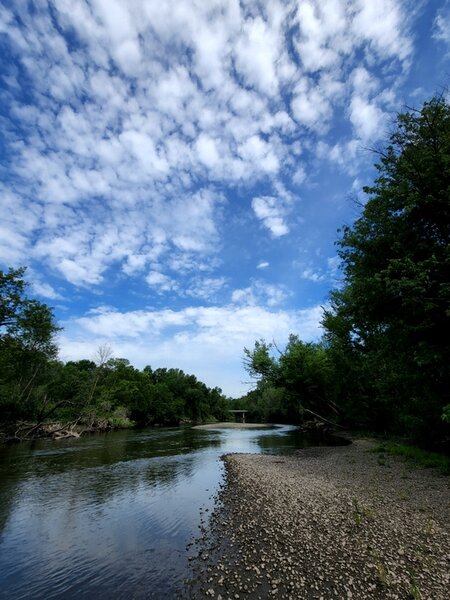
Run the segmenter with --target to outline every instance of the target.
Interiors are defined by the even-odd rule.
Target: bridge
[[[247,410],[237,409],[232,409],[234,410],[229,410],[229,412],[234,413],[236,419],[240,414],[241,416],[241,422],[243,423],[247,422],[245,420],[245,415],[248,411]]]

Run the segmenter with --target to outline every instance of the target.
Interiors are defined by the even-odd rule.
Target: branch
[[[323,421],[333,426],[333,427],[337,427],[342,429],[346,429],[344,427],[327,419],[320,415],[316,413],[309,409],[304,409],[304,412],[308,412],[322,421]]]

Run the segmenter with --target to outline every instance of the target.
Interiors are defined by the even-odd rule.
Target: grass
[[[369,521],[374,519],[375,516],[373,510],[364,506],[358,502],[357,498],[353,496],[352,501],[353,508],[352,515],[354,521],[357,527],[361,525],[364,518]]]
[[[386,464],[386,458],[384,454],[382,453],[381,452],[378,456],[377,461],[380,466],[385,466]]]
[[[354,520],[356,525],[359,527],[361,523],[362,519],[362,514],[357,500],[356,497],[352,497],[352,501],[353,507],[352,516]]]
[[[390,583],[390,580],[389,573],[385,565],[380,560],[376,562],[377,577],[380,584],[384,587],[389,587]]]
[[[443,475],[450,475],[450,457],[439,453],[427,451],[413,446],[386,441],[376,447],[373,451],[379,454],[378,464],[384,464],[385,460],[385,454],[400,456],[420,466],[428,468],[438,468]]]
[[[418,586],[415,576],[413,572],[409,572],[409,588],[408,592],[410,600],[422,600],[422,595]]]

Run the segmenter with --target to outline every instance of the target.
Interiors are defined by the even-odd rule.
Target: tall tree
[[[379,153],[378,176],[372,186],[364,188],[368,200],[361,215],[352,226],[345,226],[338,244],[345,278],[343,287],[331,294],[331,309],[325,314],[324,323],[329,343],[335,355],[341,359],[341,366],[353,368],[353,378],[361,380],[349,388],[353,394],[359,388],[360,397],[347,398],[356,419],[369,416],[377,428],[405,431],[419,438],[444,427],[441,417],[445,405],[449,403],[449,382],[450,252],[450,106],[444,98],[434,98],[419,110],[410,110],[398,116],[396,128],[385,151]]]
[[[295,335],[290,335],[289,340],[283,351],[278,350],[278,357],[272,356],[273,344],[268,344],[263,340],[256,341],[253,350],[244,348],[244,365],[250,376],[258,380],[257,393],[250,394],[247,399],[253,407],[253,412],[267,419],[276,418],[280,420],[297,423],[306,418],[310,419],[312,415],[325,420],[336,417],[338,411],[335,401],[335,390],[332,364],[328,357],[325,347],[320,343],[304,343]]]
[[[59,329],[55,323],[52,311],[47,305],[27,297],[24,277],[25,269],[11,269],[7,272],[0,271],[0,401],[3,406],[3,418],[22,416],[32,416],[37,409],[38,397],[37,391],[45,376],[44,371],[49,365],[49,361],[57,355],[57,348],[53,338]]]

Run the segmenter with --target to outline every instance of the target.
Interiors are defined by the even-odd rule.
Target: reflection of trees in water
[[[264,435],[257,437],[257,442],[260,447],[265,450],[280,451],[292,449],[298,449],[319,446],[336,446],[345,445],[348,443],[345,439],[313,432],[306,432],[296,429],[282,434]]]
[[[19,473],[15,471],[10,471],[6,472],[5,468],[4,461],[0,459],[0,534],[2,533],[6,525],[14,507],[19,491],[21,477]]]
[[[142,432],[124,431],[107,434],[95,434],[82,440],[58,442],[40,440],[27,447],[22,446],[7,449],[9,460],[2,462],[5,473],[0,484],[0,499],[3,499],[0,510],[0,519],[6,522],[20,485],[29,495],[34,503],[39,497],[39,504],[44,507],[63,499],[67,513],[73,512],[79,504],[91,503],[100,506],[116,495],[137,493],[142,486],[154,489],[167,486],[190,476],[200,467],[201,457],[194,454],[198,450],[210,447],[217,447],[221,444],[218,436],[187,428],[143,430]],[[17,462],[28,465],[26,469],[17,468]]]
[[[225,442],[233,452],[251,443],[270,450],[288,443],[293,434],[283,435],[280,429],[270,432],[197,430],[186,428],[151,429],[97,434],[77,440],[58,442],[39,440],[33,445],[12,447],[0,456],[0,523],[11,522],[2,541],[13,550],[8,553],[9,561],[1,559],[0,569],[13,565],[11,573],[21,573],[14,583],[24,588],[24,582],[36,576],[45,588],[54,573],[63,573],[66,581],[72,572],[77,579],[81,574],[95,585],[109,586],[111,572],[120,569],[129,578],[138,572],[147,576],[151,565],[139,566],[140,557],[146,557],[150,547],[158,550],[158,568],[170,572],[169,564],[178,551],[183,552],[187,536],[197,527],[198,509],[209,494],[209,488],[221,478],[217,460]],[[132,564],[131,572],[123,561]],[[104,577],[102,584],[98,584],[98,577]]]

